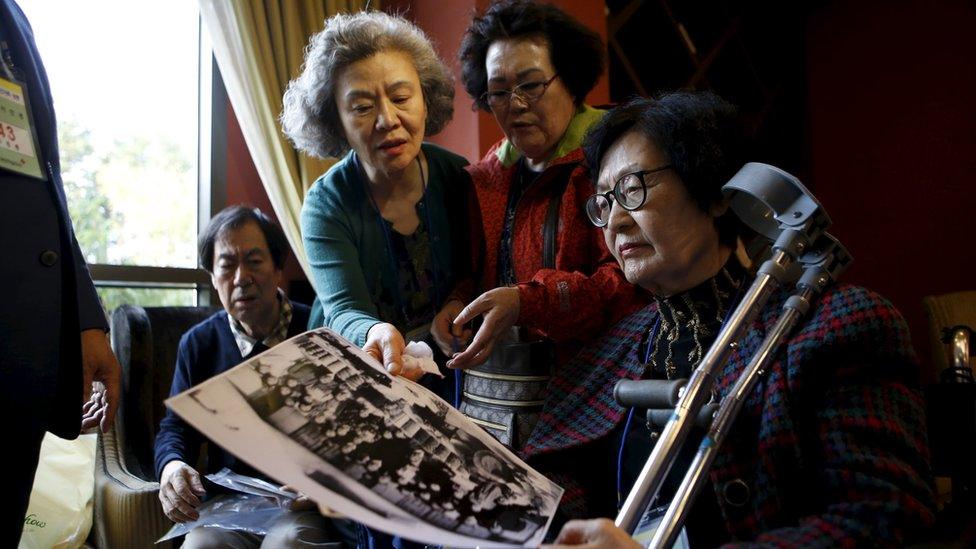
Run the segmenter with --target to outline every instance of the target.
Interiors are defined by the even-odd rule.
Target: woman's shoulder
[[[333,165],[312,184],[305,198],[303,207],[322,207],[332,203],[341,202],[360,191],[359,176],[350,152]]]
[[[902,315],[891,302],[876,292],[863,287],[847,284],[837,284],[826,290],[816,302],[806,322],[791,340],[790,345],[795,352],[808,348],[824,352],[830,350],[850,356],[857,355],[897,357],[914,361],[915,357],[907,324]]]
[[[883,325],[905,323],[902,315],[889,300],[872,290],[856,285],[841,283],[832,286],[822,293],[817,302],[812,319],[819,321],[835,321],[848,322],[860,325],[870,324],[879,320]]]
[[[889,300],[876,292],[861,286],[844,283],[838,283],[827,287],[823,292],[816,296],[811,304],[805,327],[818,322],[828,322],[837,319],[846,319],[850,321],[870,320],[874,318],[883,318],[895,321],[903,321],[901,314]],[[781,314],[783,305],[793,292],[793,286],[779,289],[765,305],[760,316],[760,323],[770,327]]]
[[[847,314],[857,311],[872,311],[876,314],[901,316],[892,303],[886,298],[874,291],[864,287],[851,284],[841,283],[832,286],[822,294],[819,302],[823,305],[829,305],[832,311],[838,314]]]
[[[470,187],[470,177],[466,169],[468,162],[465,158],[439,146],[425,142],[423,148],[429,169],[429,191],[444,195],[449,209],[459,208],[463,210],[467,207],[467,194]]]
[[[436,163],[453,170],[461,170],[470,163],[466,158],[438,145],[428,142],[423,142],[422,149],[427,157],[428,163]]]
[[[477,184],[491,181],[497,178],[502,178],[514,171],[515,165],[506,165],[499,157],[498,151],[506,141],[503,139],[491,147],[481,159],[469,165],[465,168],[471,176],[473,181]]]

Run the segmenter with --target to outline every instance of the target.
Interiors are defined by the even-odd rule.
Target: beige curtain
[[[374,9],[379,7],[378,1],[358,0],[199,0],[202,18],[211,38],[216,59],[250,153],[277,217],[304,271],[308,275],[308,265],[301,238],[299,220],[302,202],[309,187],[334,161],[316,159],[297,152],[283,135],[277,119],[282,109],[282,97],[288,82],[298,74],[309,37],[323,28],[324,19],[335,13],[357,11],[368,5]]]

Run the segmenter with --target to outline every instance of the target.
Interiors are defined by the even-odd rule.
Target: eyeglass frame
[[[640,170],[623,174],[616,180],[612,189],[602,193],[595,193],[588,197],[584,205],[584,209],[590,222],[597,227],[606,227],[609,223],[609,215],[606,221],[601,223],[592,216],[590,209],[590,204],[595,202],[600,196],[606,199],[611,209],[615,202],[621,206],[625,211],[635,211],[641,208],[646,202],[648,185],[644,178],[650,174],[656,174],[674,167],[670,163],[657,168],[646,170]],[[639,202],[634,206],[628,207],[623,200],[619,197],[621,184],[628,176],[636,176],[641,184],[642,196]]]
[[[538,81],[534,80],[521,83],[510,88],[501,90],[487,91],[482,94],[479,99],[492,110],[507,108],[511,105],[512,98],[516,97],[526,105],[530,105],[541,99],[551,85],[560,74],[556,73],[546,81]],[[534,85],[539,84],[543,86],[541,92],[535,97],[530,97],[526,95],[522,88],[530,84]],[[498,94],[505,93],[505,100],[497,105],[493,106],[490,100],[491,94]]]

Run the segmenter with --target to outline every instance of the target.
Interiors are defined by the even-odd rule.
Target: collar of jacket
[[[602,118],[606,111],[582,104],[574,115],[556,148],[552,158],[557,160],[581,147],[583,139],[589,129]],[[512,167],[522,155],[521,151],[514,147],[508,139],[504,139],[497,149],[495,154],[502,165],[507,168]]]

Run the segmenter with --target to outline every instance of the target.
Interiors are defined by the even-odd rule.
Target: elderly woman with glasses
[[[614,109],[591,130],[584,147],[597,187],[587,202],[587,212],[630,281],[653,294],[653,303],[619,322],[564,367],[552,386],[575,388],[551,393],[533,443],[523,454],[572,494],[562,501],[562,518],[614,517],[651,450],[654,438],[640,416],[617,405],[611,395],[615,380],[622,378],[687,379],[700,362],[752,277],[733,252],[741,227],[728,208],[720,189],[742,165],[733,108],[713,94],[673,93],[656,100],[638,99]],[[889,302],[864,288],[841,284],[828,289],[811,304],[810,312],[779,347],[764,376],[746,400],[685,523],[691,546],[713,546],[729,542],[747,542],[773,546],[897,546],[933,522],[922,398],[912,386],[916,365],[906,324]],[[773,295],[717,375],[716,390],[724,397],[775,322],[789,292],[785,289]],[[563,527],[557,543],[606,547],[640,547],[626,534],[606,520],[572,521]],[[697,446],[697,440],[681,454],[661,492],[662,503],[668,503]]]
[[[309,189],[302,209],[301,228],[316,296],[309,327],[328,326],[372,354],[394,373],[401,372],[405,340],[426,340],[430,324],[455,284],[469,269],[466,211],[471,207],[470,178],[462,168],[468,163],[461,157],[423,140],[443,129],[453,114],[453,81],[423,32],[403,18],[379,12],[334,15],[310,42],[302,74],[291,82],[284,96],[283,129],[298,148],[319,157],[345,155]],[[415,379],[421,372],[406,372]]]
[[[554,364],[573,355],[583,341],[639,304],[598,233],[586,220],[582,206],[592,187],[580,147],[583,135],[604,113],[583,103],[603,71],[603,45],[598,35],[559,9],[530,0],[501,0],[492,4],[468,26],[460,51],[463,84],[479,108],[491,112],[506,137],[489,150],[481,161],[469,167],[479,202],[484,240],[481,295],[459,296],[433,324],[434,335],[448,352],[453,338],[464,338],[463,324],[481,316],[483,321],[468,347],[449,362],[450,367],[467,368],[484,363],[503,342],[548,340],[563,342],[552,361],[545,350],[531,355],[545,375]],[[512,424],[469,413],[496,435]],[[498,364],[493,357],[488,366],[495,374],[508,375],[504,358]],[[518,447],[517,437],[509,436],[505,441]],[[519,427],[523,439],[531,430]],[[516,324],[521,328],[517,337],[511,329]]]

